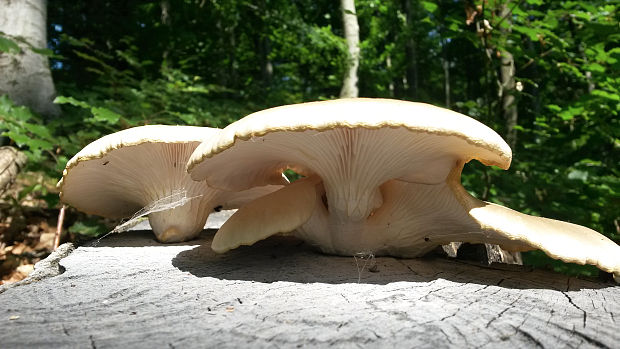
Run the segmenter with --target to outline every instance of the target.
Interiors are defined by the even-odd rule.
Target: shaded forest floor
[[[25,187],[32,186],[33,179],[21,175],[14,184],[0,199],[0,284],[12,283],[24,279],[34,268],[34,264],[48,256],[54,250],[54,241],[59,210],[58,208],[48,208],[48,204],[43,199],[36,199],[37,195],[32,193],[20,196]],[[64,240],[71,240],[75,238],[67,234],[63,234]],[[49,190],[54,190],[53,185],[45,185]],[[76,216],[75,211],[70,211],[69,216]]]
[[[0,206],[0,248],[0,284],[17,282],[25,278],[34,268],[34,264],[51,253],[53,249],[56,228],[55,224],[58,211],[33,207],[12,207],[3,202]]]

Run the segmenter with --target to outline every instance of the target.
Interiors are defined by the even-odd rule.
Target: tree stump
[[[9,146],[0,147],[0,196],[4,193],[16,179],[17,175],[21,169],[26,163],[27,159],[25,155],[14,148]]]
[[[385,257],[368,260],[322,255],[292,237],[274,237],[250,247],[243,247],[222,255],[215,255],[209,248],[213,231],[207,231],[198,240],[165,246],[154,241],[152,232],[131,232],[107,237],[97,244],[78,248],[57,263],[45,261],[58,275],[0,290],[0,343],[7,347],[265,347],[326,346],[419,347],[591,347],[616,348],[620,342],[620,285],[584,280],[516,265],[485,265],[445,258],[400,259]],[[54,275],[39,270],[39,275]]]

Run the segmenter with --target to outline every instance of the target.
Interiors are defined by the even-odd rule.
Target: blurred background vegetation
[[[549,217],[588,226],[620,243],[620,182],[618,178],[620,158],[620,62],[619,1],[468,0],[357,0],[355,14],[359,23],[360,59],[358,74],[359,97],[383,97],[432,103],[472,116],[499,132],[514,149],[513,165],[507,172],[473,163],[464,170],[464,186],[478,197],[530,214]],[[0,96],[0,129],[4,144],[21,148],[29,160],[16,189],[3,196],[5,218],[29,205],[48,212],[48,221],[54,220],[59,200],[54,186],[68,159],[88,143],[108,133],[128,127],[147,124],[181,124],[222,127],[254,111],[278,105],[339,97],[346,71],[350,66],[340,3],[332,0],[231,0],[87,1],[53,0],[47,4],[47,47],[36,50],[48,59],[61,113],[37,113],[15,103],[6,95]],[[524,256],[525,264],[544,265],[566,273],[596,275],[596,268],[583,268],[554,261],[535,251]],[[18,56],[24,48],[19,37],[0,32],[0,54]],[[87,231],[88,220],[83,217],[69,220],[82,230]]]

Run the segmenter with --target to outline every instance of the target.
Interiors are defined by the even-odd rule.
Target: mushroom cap
[[[61,201],[75,207],[84,212],[110,218],[123,218],[131,215],[159,197],[165,182],[182,182],[182,173],[174,178],[175,168],[184,166],[184,160],[202,140],[216,135],[221,130],[207,127],[154,125],[146,125],[123,130],[103,137],[90,143],[68,161],[62,177],[58,184]]]
[[[84,212],[111,218],[122,218],[131,216],[140,211],[141,215],[147,214],[153,231],[158,239],[163,242],[185,241],[195,237],[203,228],[208,215],[218,206],[236,208],[243,204],[280,188],[280,186],[263,186],[240,192],[221,191],[210,187],[205,183],[191,180],[185,169],[188,158],[202,140],[217,135],[221,130],[204,127],[152,125],[132,128],[103,137],[91,143],[70,160],[58,185],[62,201]],[[282,178],[278,184],[283,184]]]
[[[254,113],[226,127],[220,135],[202,143],[192,155],[188,163],[188,170],[194,180],[205,180],[214,187],[237,190],[270,183],[280,172],[291,167],[305,176],[321,170],[312,165],[320,161],[336,160],[340,155],[335,152],[348,142],[335,133],[331,140],[326,137],[322,143],[312,141],[315,135],[330,131],[348,129],[376,130],[376,136],[384,138],[380,144],[368,144],[376,155],[368,154],[368,160],[375,157],[380,162],[368,166],[380,165],[382,159],[398,158],[403,161],[392,161],[392,167],[399,167],[387,176],[414,182],[435,181],[438,176],[446,176],[455,161],[476,159],[487,165],[494,165],[504,169],[509,167],[512,155],[510,148],[498,134],[480,122],[459,113],[427,104],[383,99],[354,98],[298,104],[272,108]],[[237,171],[212,171],[226,163],[253,170],[254,175],[229,175]],[[282,147],[278,151],[265,149],[259,142],[265,143],[270,148]],[[402,135],[415,142],[401,140]]]

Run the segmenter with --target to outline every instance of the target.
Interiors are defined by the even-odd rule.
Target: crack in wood
[[[562,292],[562,293],[567,299],[570,304],[574,307],[582,312],[583,326],[585,329],[586,325],[587,315],[586,311],[581,308],[573,302],[572,298],[565,292]]]
[[[492,323],[497,320],[507,311],[514,308],[514,304],[521,299],[521,295],[519,295],[516,299],[511,302],[508,307],[502,310],[499,314],[488,321],[485,327],[486,328],[488,328],[491,324]]]
[[[582,333],[576,330],[568,331],[576,335],[590,344],[595,346],[599,348],[607,349],[611,348],[598,340],[589,336],[589,335]]]
[[[527,338],[530,343],[534,345],[538,348],[545,348],[545,346],[531,334],[525,330],[521,328],[521,325],[517,326],[519,327],[515,327],[516,333],[520,333],[521,334],[526,338]]]
[[[448,342],[448,343],[452,344],[453,343],[452,341],[446,332],[441,328],[440,327],[440,331],[445,337]]]

